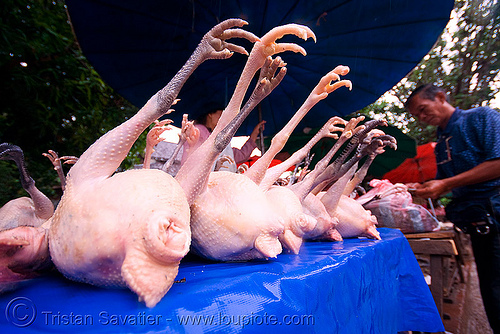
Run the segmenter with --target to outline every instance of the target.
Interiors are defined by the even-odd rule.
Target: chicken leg
[[[4,230],[21,226],[31,226],[38,227],[50,218],[54,212],[54,206],[51,200],[46,196],[35,186],[35,182],[28,172],[25,164],[23,151],[18,146],[5,143],[0,144],[0,160],[11,160],[15,162],[18,168],[22,187],[28,192],[31,198],[23,197],[7,202],[0,210],[0,230]]]
[[[55,265],[67,278],[104,287],[126,287],[135,292],[148,308],[156,305],[170,288],[177,274],[180,261],[188,251],[190,243],[189,206],[183,189],[170,175],[159,170],[145,169],[131,170],[114,174],[134,142],[145,129],[169,110],[186,80],[201,63],[208,59],[224,59],[230,57],[233,51],[247,53],[242,47],[225,42],[227,38],[242,37],[254,42],[259,39],[245,30],[230,28],[247,24],[241,19],[229,19],[218,24],[205,35],[191,56],[170,82],[150,99],[134,116],[103,136],[87,149],[68,173],[67,188],[55,213],[50,230],[50,252]]]

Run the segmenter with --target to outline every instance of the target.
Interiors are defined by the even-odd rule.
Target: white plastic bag
[[[370,210],[372,214],[376,216],[378,221],[377,227],[383,227],[398,228],[404,233],[416,233],[436,231],[440,229],[440,223],[427,209],[420,205],[413,203],[411,195],[407,190],[406,186],[402,184],[393,184],[387,180],[381,180],[373,179],[369,184],[373,188],[364,195],[356,199],[361,203],[365,209]]]

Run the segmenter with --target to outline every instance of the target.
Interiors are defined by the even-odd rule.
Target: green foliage
[[[19,174],[16,166],[13,162],[7,161],[0,161],[0,184],[2,185],[0,188],[0,198],[14,198],[22,196],[26,196],[26,192],[22,189],[21,184],[19,180]]]
[[[374,118],[377,115],[384,115],[389,122],[400,128],[406,133],[417,140],[418,145],[435,140],[435,128],[421,124],[413,117],[404,111],[403,105],[410,93],[417,87],[426,83],[434,83],[442,87],[449,92],[450,102],[461,109],[468,109],[472,107],[489,104],[500,90],[500,62],[499,58],[500,46],[500,3],[496,0],[456,0],[452,20],[457,25],[448,25],[434,47],[415,68],[412,72],[392,89],[389,93],[399,102],[395,103],[387,103],[382,98],[360,112]]]
[[[83,55],[73,34],[63,1],[23,0],[3,0],[0,5],[1,14],[0,27],[0,92],[0,103],[2,107],[0,114],[0,142],[8,142],[18,145],[24,150],[28,168],[40,189],[48,195],[55,195],[53,188],[59,184],[50,161],[41,154],[51,149],[62,155],[81,155],[96,139],[134,114],[138,109],[118,95],[102,80]],[[13,194],[24,194],[20,184],[8,181],[9,178],[18,179],[17,173],[3,173],[6,165],[1,164],[2,183],[8,186],[0,194],[0,205],[13,198]],[[139,152],[145,147],[145,136],[143,135],[130,154],[130,158],[124,162],[124,168],[131,166],[141,158]]]

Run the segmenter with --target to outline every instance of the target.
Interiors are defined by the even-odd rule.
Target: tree
[[[55,195],[53,187],[58,184],[57,177],[48,159],[41,155],[51,148],[62,155],[80,155],[100,136],[134,114],[138,109],[115,93],[99,76],[82,54],[71,28],[63,1],[23,0],[3,0],[1,3],[0,38],[0,104],[3,108],[0,112],[0,141],[18,145],[23,149],[30,172],[43,192],[49,195]],[[0,161],[0,182],[6,186],[0,194],[0,206],[14,197],[27,195],[20,186],[14,164],[9,161]],[[130,158],[125,163],[125,167],[129,167],[140,159],[139,155],[145,144],[144,134],[130,154]]]
[[[443,88],[450,93],[450,99],[453,105],[463,109],[489,104],[500,91],[500,62],[499,58],[500,44],[500,3],[496,0],[457,0],[452,15],[451,21],[433,48],[415,68],[388,93],[397,101],[390,103],[385,102],[386,96],[361,111],[371,116],[383,114],[387,116],[388,121],[416,139],[419,144],[435,140],[435,128],[417,123],[416,119],[404,111],[403,104],[411,92],[420,85],[426,83],[434,83]]]

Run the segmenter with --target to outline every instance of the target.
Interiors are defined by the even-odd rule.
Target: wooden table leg
[[[436,255],[430,255],[430,264],[431,286],[431,292],[433,296],[435,302],[440,316],[442,317],[443,301],[443,260],[442,256]]]

